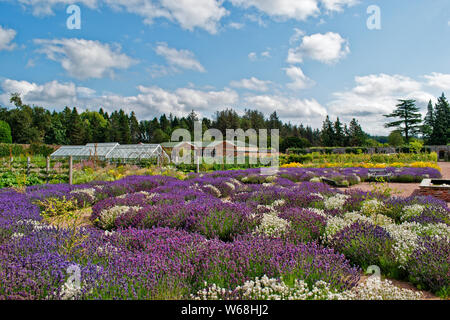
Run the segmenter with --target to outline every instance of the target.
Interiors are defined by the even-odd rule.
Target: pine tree
[[[344,134],[344,130],[340,121],[338,117],[336,121],[334,124],[334,130],[335,138],[334,140],[335,146],[344,146],[344,140],[345,138]]]
[[[276,111],[275,111],[269,116],[269,120],[267,126],[268,129],[281,129],[283,124],[282,123],[279,119],[279,118]]]
[[[399,118],[399,120],[393,121],[385,124],[385,128],[390,128],[394,127],[401,131],[404,135],[407,143],[410,138],[420,131],[421,126],[419,125],[422,123],[421,116],[419,112],[419,108],[415,105],[415,100],[399,100],[400,103],[396,105],[396,110],[390,114],[384,116],[388,118]]]
[[[326,119],[323,123],[322,131],[321,133],[321,137],[322,145],[326,147],[333,147],[335,144],[335,134],[333,124],[330,120],[328,114],[326,118]]]
[[[130,116],[130,126],[131,142],[135,144],[139,142],[140,142],[140,133],[139,124],[135,114],[133,110]]]
[[[74,145],[81,145],[85,143],[85,127],[83,122],[75,106],[72,110],[70,117],[70,125],[68,129],[68,132],[70,143]]]
[[[430,140],[433,133],[434,122],[435,120],[435,115],[433,107],[432,101],[430,100],[427,107],[427,113],[424,119],[424,123],[422,127],[422,133],[425,140],[429,143]]]
[[[353,118],[350,123],[348,131],[349,131],[349,145],[355,147],[359,147],[364,145],[367,137],[358,122],[355,118]]]
[[[433,130],[430,140],[430,144],[439,145],[445,145],[449,142],[450,138],[450,108],[449,104],[443,92],[442,97],[439,97],[436,105],[435,106],[435,114]]]
[[[130,127],[129,123],[129,119],[126,113],[121,109],[119,111],[119,128],[121,135],[121,139],[119,142],[123,144],[130,144],[132,140]]]

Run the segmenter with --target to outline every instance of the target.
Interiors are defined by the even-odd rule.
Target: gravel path
[[[414,191],[419,188],[420,183],[388,183],[389,187],[393,189],[396,193],[396,195],[406,197],[411,196]],[[438,163],[441,168],[441,172],[444,179],[450,179],[450,162],[440,162]],[[360,184],[356,185],[350,187],[350,189],[359,189],[365,191],[372,191],[372,186],[368,183],[365,182]],[[349,190],[348,189],[340,189],[343,190]]]

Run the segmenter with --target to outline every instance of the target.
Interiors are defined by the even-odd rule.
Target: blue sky
[[[164,113],[183,115],[193,109],[202,115],[209,116],[226,107],[232,107],[240,112],[247,108],[258,109],[267,115],[276,110],[283,120],[319,127],[326,114],[347,121],[357,116],[366,131],[375,134],[387,134],[381,115],[392,111],[398,98],[413,98],[424,111],[427,102],[450,89],[450,2],[445,0],[424,1],[414,0],[192,0],[50,0],[0,0],[0,105],[9,106],[9,92],[20,92],[25,102],[59,110],[66,106],[75,106],[82,110],[103,108],[109,111],[120,108],[135,111],[140,119],[149,119]],[[81,11],[81,30],[68,29],[66,8],[71,4],[77,4]],[[370,16],[366,11],[373,4],[380,9],[381,30],[369,30],[366,23]]]

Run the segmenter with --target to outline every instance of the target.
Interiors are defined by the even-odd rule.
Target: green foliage
[[[68,200],[64,197],[62,198],[48,198],[44,200],[38,201],[36,203],[41,209],[41,215],[46,218],[51,218],[59,216],[63,216],[67,215],[68,216],[72,215],[73,211],[79,209],[75,201]]]
[[[4,121],[0,120],[0,143],[12,143],[12,140],[11,129],[8,123]]]
[[[284,139],[283,139],[280,145],[280,151],[285,153],[287,149],[294,148],[306,148],[311,147],[311,143],[306,139],[305,138],[293,137],[288,137]]]
[[[436,145],[446,145],[450,140],[450,106],[444,94],[439,98],[434,110],[434,115],[432,119],[432,132],[429,139],[428,143]]]
[[[327,153],[315,152],[304,154],[301,148],[298,153],[280,154],[280,164],[283,165],[291,163],[301,163],[305,164],[310,163],[318,164],[333,163],[351,164],[352,163],[384,163],[388,164],[393,163],[433,162],[437,162],[437,155],[435,152],[429,153],[407,153],[385,154],[367,154],[357,153],[358,148],[354,148],[348,153],[343,154],[333,153]],[[290,150],[291,152],[297,150]],[[321,148],[320,151],[324,151]]]
[[[415,139],[414,139],[409,143],[409,147],[411,151],[417,154],[421,152],[422,149],[424,144],[423,141]]]
[[[404,140],[403,137],[399,131],[395,130],[396,131],[391,132],[388,138],[388,142],[390,146],[397,147],[398,147],[404,144]]]

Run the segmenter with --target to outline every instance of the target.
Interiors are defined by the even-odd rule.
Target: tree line
[[[368,138],[355,118],[348,125],[340,122],[339,118],[333,123],[327,117],[321,130],[299,124],[285,123],[280,120],[278,114],[274,111],[267,119],[261,111],[246,109],[241,117],[233,108],[215,112],[213,119],[205,118],[200,119],[194,110],[184,117],[180,117],[164,114],[151,120],[138,120],[134,112],[128,114],[121,109],[110,113],[106,112],[101,108],[97,111],[86,111],[79,113],[76,107],[70,108],[66,107],[60,112],[48,110],[39,106],[31,106],[23,103],[19,94],[12,94],[10,101],[16,106],[12,108],[0,107],[0,142],[24,144],[39,143],[55,145],[81,145],[91,142],[118,142],[122,144],[145,143],[160,143],[169,141],[173,131],[180,128],[189,130],[193,134],[195,121],[201,121],[203,132],[211,128],[217,128],[226,136],[226,129],[262,129],[279,129],[281,141],[280,148],[282,152],[291,147],[301,148],[315,146],[363,146]]]
[[[405,142],[410,142],[411,139],[421,137],[427,145],[447,145],[450,141],[450,105],[443,92],[434,105],[431,100],[428,103],[426,116],[423,120],[415,101],[410,99],[406,100],[400,100],[395,109],[391,114],[383,115],[387,118],[394,118],[395,120],[386,123],[385,128],[395,128],[389,137],[390,144],[396,144],[400,145]]]

